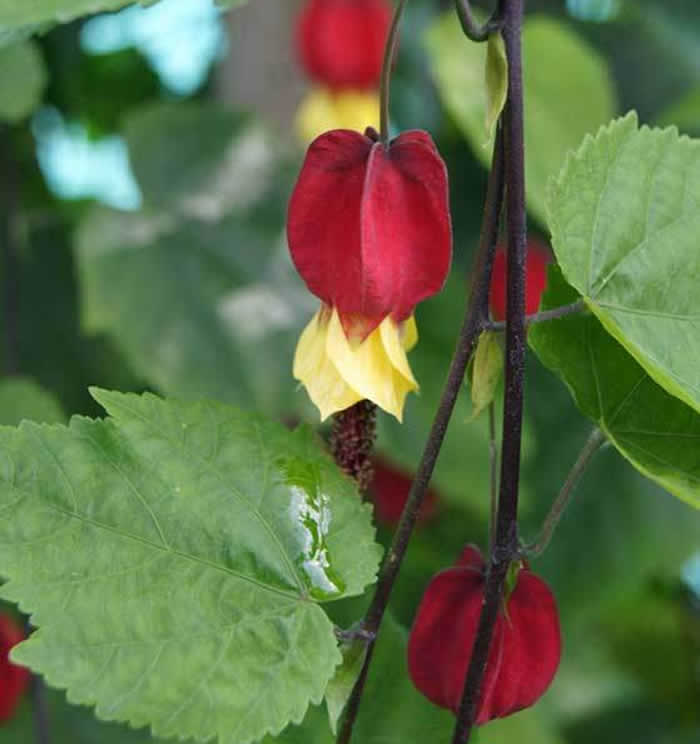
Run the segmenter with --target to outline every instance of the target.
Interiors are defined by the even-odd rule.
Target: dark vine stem
[[[508,61],[508,97],[502,118],[505,135],[506,204],[508,245],[505,382],[505,399],[502,435],[500,483],[495,542],[490,556],[481,615],[467,673],[452,744],[466,744],[470,739],[497,614],[502,600],[504,583],[510,562],[519,553],[517,518],[522,424],[524,369],[526,346],[525,304],[526,215],[525,208],[524,135],[522,64],[521,38],[524,0],[506,0],[502,32]]]
[[[484,210],[480,243],[472,276],[472,284],[469,303],[451,363],[442,396],[402,516],[380,570],[374,595],[362,625],[370,639],[362,669],[348,701],[341,729],[337,738],[337,744],[349,744],[360,705],[379,629],[438,457],[458,395],[462,387],[467,366],[487,316],[489,286],[503,200],[504,184],[504,137],[500,126],[496,139]]]
[[[501,28],[502,22],[500,11],[501,2],[498,9],[483,25],[478,24],[471,8],[470,0],[455,0],[456,9],[464,34],[470,39],[475,42],[483,42],[487,40],[490,35]]]
[[[523,546],[522,551],[526,556],[538,556],[546,549],[561,518],[572,497],[575,488],[595,454],[600,450],[607,440],[605,434],[597,428],[592,432],[568,475],[554,502],[544,522],[539,535],[533,543]]]
[[[390,89],[391,75],[398,42],[398,31],[407,0],[399,0],[394,13],[386,44],[381,74],[380,93],[380,140],[386,147],[389,142],[390,100]]]

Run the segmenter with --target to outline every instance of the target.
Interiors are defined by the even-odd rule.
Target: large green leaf
[[[23,424],[17,429],[1,429],[0,482],[0,574],[9,578],[0,594],[28,612],[38,631],[12,652],[14,659],[45,675],[51,685],[68,689],[69,701],[96,705],[98,717],[150,726],[156,735],[208,738],[218,734],[221,744],[247,743],[302,719],[310,702],[319,703],[340,659],[332,624],[317,602],[359,593],[374,577],[379,557],[367,508],[305,428],[292,433],[279,425],[216,403],[164,401],[151,395],[137,396],[97,391],[93,394],[112,416],[104,421],[73,417],[69,427]]]
[[[434,742],[447,741],[454,726],[453,714],[434,706],[415,690],[408,674],[406,655],[407,632],[388,614],[383,621],[354,733],[353,739],[362,744],[404,744],[416,742]],[[274,741],[283,744],[333,744],[335,738],[331,733],[326,712],[321,708],[314,707],[309,709],[306,719],[300,726],[290,726],[280,737],[265,739],[264,744],[270,744]]]
[[[576,147],[586,133],[595,131],[615,114],[615,96],[604,60],[566,25],[542,16],[529,16],[523,31],[527,192],[529,208],[542,223],[546,220],[545,202],[548,179],[557,173],[563,164],[567,151]],[[486,92],[485,84],[486,44],[474,44],[464,36],[454,12],[450,11],[438,18],[428,30],[426,42],[434,77],[441,97],[447,109],[470,143],[477,157],[486,165],[490,165],[491,153],[485,128]]]
[[[536,325],[529,334],[530,343],[544,364],[554,371],[564,380],[582,412],[595,421],[619,451],[642,473],[688,503],[700,508],[700,461],[697,456],[700,439],[700,414],[661,388],[604,328],[594,315],[587,314]],[[559,270],[550,270],[550,287],[543,300],[543,307],[557,307],[575,299],[576,293],[564,283]]]
[[[567,281],[578,290],[604,326],[663,388],[700,411],[700,253],[697,236],[700,231],[700,141],[679,136],[674,128],[663,130],[638,128],[636,115],[632,113],[602,129],[595,138],[588,137],[578,151],[570,156],[551,189],[548,203],[554,251]]]
[[[12,123],[17,123],[31,114],[40,104],[47,81],[46,67],[37,44],[32,41],[22,41],[6,46],[0,46],[0,68],[3,72],[0,76],[0,119]]]
[[[137,373],[168,394],[204,395],[273,413],[288,413],[309,405],[291,376],[291,363],[297,336],[317,305],[294,271],[282,238],[287,176],[267,136],[245,118],[205,106],[163,104],[131,116],[126,127],[131,155],[148,207],[138,214],[98,208],[93,209],[80,226],[76,243],[83,301],[83,324],[89,332],[110,332]]]

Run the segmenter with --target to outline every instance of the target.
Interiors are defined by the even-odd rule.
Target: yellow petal
[[[417,390],[418,386],[412,374],[399,338],[399,329],[389,317],[361,343],[351,345],[345,335],[337,312],[334,308],[330,319],[326,344],[327,354],[350,388],[391,414],[401,422],[405,398],[409,391]]]
[[[351,388],[339,373],[336,367],[326,354],[328,327],[328,311],[321,308],[301,334],[294,357],[293,374],[305,387],[312,401],[320,411],[322,421],[336,412],[346,409],[364,397]]]
[[[379,122],[379,98],[376,92],[352,91],[331,92],[324,88],[314,88],[303,99],[297,111],[295,122],[296,131],[302,142],[307,144],[324,132],[334,129],[350,129],[362,132],[369,126],[377,127]]]
[[[406,352],[413,350],[419,339],[416,321],[414,315],[412,315],[400,325],[400,335],[402,346]]]

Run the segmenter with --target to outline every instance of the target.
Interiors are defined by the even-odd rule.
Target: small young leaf
[[[8,579],[0,593],[30,614],[38,631],[13,651],[13,659],[43,674],[51,685],[67,689],[70,701],[95,705],[98,717],[139,726],[150,724],[155,735],[207,739],[218,735],[220,744],[246,744],[302,719],[310,702],[319,703],[340,659],[332,623],[318,603],[358,593],[374,578],[378,560],[369,507],[362,504],[353,485],[320,450],[307,428],[291,433],[279,425],[216,403],[164,401],[151,395],[137,396],[95,391],[94,395],[111,416],[103,421],[74,417],[68,427],[22,423],[18,429],[0,428],[0,574]]]
[[[498,32],[490,35],[488,41],[485,71],[486,91],[487,97],[485,122],[487,135],[489,140],[493,137],[496,124],[506,102],[508,90],[508,64],[503,36]]]
[[[548,203],[553,248],[567,282],[577,289],[608,332],[614,336],[660,386],[700,412],[700,252],[696,243],[700,227],[700,141],[680,136],[675,128],[663,130],[638,127],[636,114],[631,113],[601,129],[595,138],[587,137],[577,152],[570,155],[558,178],[551,183]]]
[[[532,326],[528,335],[529,342],[543,363],[559,375],[568,386],[580,410],[596,422],[619,452],[646,477],[650,478],[687,503],[700,508],[700,462],[697,455],[700,438],[700,415],[660,387],[635,360],[603,327],[593,314],[579,314]],[[547,293],[544,297],[543,308],[548,309],[575,301],[577,293],[564,282],[559,268],[551,268]]]
[[[341,644],[340,650],[343,658],[341,663],[336,669],[335,675],[328,684],[325,694],[325,698],[331,730],[335,737],[337,730],[337,724],[362,668],[367,650],[367,642],[361,639]]]
[[[480,335],[474,357],[471,373],[471,396],[473,409],[471,420],[477,418],[481,413],[494,399],[496,391],[502,375],[504,361],[501,334],[486,331]]]

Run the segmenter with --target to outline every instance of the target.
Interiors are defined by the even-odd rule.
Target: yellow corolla
[[[314,88],[309,92],[301,103],[297,112],[295,121],[297,134],[303,143],[307,144],[326,131],[337,129],[349,129],[362,132],[369,126],[377,128],[379,124],[379,95],[373,91],[359,91],[353,90],[333,91],[323,88]]]
[[[406,354],[418,341],[417,329],[413,316],[399,325],[388,316],[362,341],[347,340],[337,310],[322,306],[302,333],[296,349],[293,370],[294,377],[303,383],[312,401],[319,409],[322,420],[364,399],[368,399],[401,421],[405,397],[409,392],[418,390],[418,385],[411,371]]]

